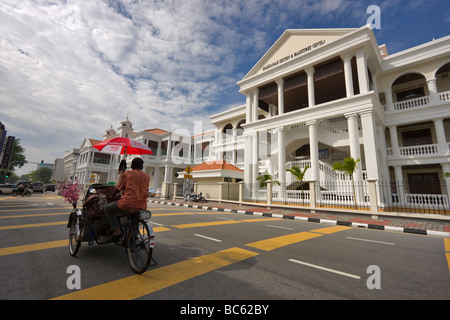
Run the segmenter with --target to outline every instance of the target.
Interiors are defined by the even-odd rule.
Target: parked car
[[[156,193],[156,189],[154,188],[148,188],[148,197],[155,197]]]
[[[15,185],[9,184],[1,184],[0,187],[0,194],[11,194],[14,189],[18,189],[17,188]]]
[[[50,185],[46,185],[45,190],[46,191],[51,191],[55,192],[56,189],[54,184],[48,184]]]
[[[40,182],[36,182],[35,184],[34,182],[32,186],[33,192],[39,192],[43,193],[44,191],[44,184]]]

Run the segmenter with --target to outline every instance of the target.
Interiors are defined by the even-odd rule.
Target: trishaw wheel
[[[144,220],[138,220],[132,227],[127,237],[127,243],[126,250],[129,263],[133,271],[137,274],[141,274],[146,271],[151,262],[153,247],[152,249],[151,244],[150,231],[147,224]]]
[[[69,251],[72,256],[76,256],[77,253],[81,245],[81,239],[79,239],[80,231],[78,227],[78,219],[76,214],[72,213],[73,215],[72,219],[71,220],[69,231]]]

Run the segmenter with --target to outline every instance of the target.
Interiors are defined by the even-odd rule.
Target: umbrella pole
[[[126,157],[127,155],[126,150],[127,152],[127,148],[125,145],[124,148],[123,158],[119,165],[119,171],[121,171],[121,165],[123,161],[125,164],[125,170],[122,171],[125,172],[126,170]]]

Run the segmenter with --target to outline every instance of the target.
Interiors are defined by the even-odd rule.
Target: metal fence
[[[444,185],[440,186],[441,193],[425,193],[421,194],[410,192],[408,182],[391,182],[383,181],[375,183],[376,198],[371,199],[369,189],[369,182],[345,180],[346,181],[323,181],[316,185],[316,195],[315,208],[333,208],[355,210],[371,210],[372,201],[377,201],[376,206],[379,211],[434,214],[439,214],[443,215],[450,214],[450,206],[448,192],[450,186]],[[271,188],[262,187],[258,184],[246,184],[242,186],[244,202],[265,203],[269,201],[273,205],[290,205],[310,207],[311,203],[311,183],[304,183],[295,185],[283,186],[274,183]],[[203,184],[199,183],[197,187],[197,193],[202,192],[204,197],[211,200],[239,201],[239,190],[240,186],[236,183],[222,183],[221,187],[216,184]],[[269,198],[267,192],[271,189],[272,193]],[[428,188],[428,190],[436,190],[436,188]],[[421,189],[427,190],[427,187]]]
[[[430,214],[441,214],[445,215],[450,214],[449,200],[448,195],[449,185],[440,185],[441,193],[411,193],[408,182],[390,182],[382,181],[377,184],[379,201],[378,207],[380,211],[393,212],[421,213]],[[424,190],[436,190],[435,186],[429,188],[425,185],[421,187]]]

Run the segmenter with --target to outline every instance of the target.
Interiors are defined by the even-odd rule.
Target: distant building
[[[153,151],[153,155],[142,155],[138,156],[132,155],[127,155],[127,165],[130,169],[132,158],[141,157],[144,161],[144,171],[151,176],[149,188],[154,188],[157,194],[167,195],[174,182],[183,183],[182,177],[178,178],[178,173],[183,171],[187,166],[203,162],[210,159],[209,149],[212,133],[196,136],[180,137],[179,134],[156,128],[135,132],[127,116],[126,120],[122,121],[116,131],[112,127],[106,130],[102,140],[117,137],[129,137],[144,143]],[[64,157],[66,178],[72,181],[78,180],[81,184],[86,185],[94,183],[110,183],[116,181],[118,168],[122,156],[101,152],[92,146],[102,141],[85,137],[79,149],[73,149],[67,152]],[[178,192],[182,193],[182,187]]]

